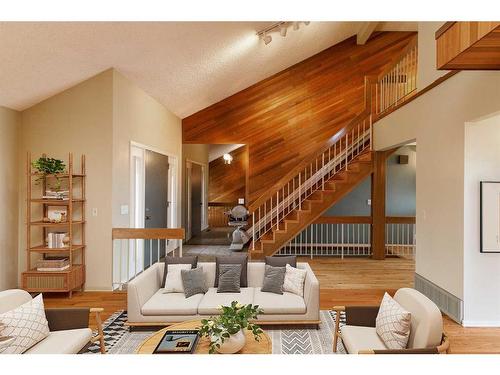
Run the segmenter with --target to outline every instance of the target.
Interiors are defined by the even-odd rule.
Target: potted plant
[[[39,173],[42,174],[42,177],[36,180],[38,181],[42,179],[48,175],[54,175],[56,182],[54,186],[55,190],[59,190],[61,186],[61,182],[57,174],[64,173],[65,169],[65,165],[63,161],[59,159],[50,158],[42,157],[36,160],[31,163],[33,168]]]
[[[201,320],[202,325],[199,332],[200,336],[209,338],[210,342],[209,353],[212,354],[216,352],[226,354],[230,354],[235,353],[242,349],[245,344],[245,335],[244,330],[248,330],[252,332],[255,340],[258,342],[263,331],[257,324],[250,322],[256,320],[258,315],[262,313],[262,309],[257,305],[247,304],[249,305],[243,305],[234,300],[230,306],[219,306],[221,313],[219,316]]]

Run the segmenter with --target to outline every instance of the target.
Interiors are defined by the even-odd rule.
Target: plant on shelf
[[[260,336],[263,332],[260,326],[250,321],[256,320],[258,315],[262,313],[262,309],[257,305],[247,304],[249,305],[243,305],[234,300],[230,306],[219,306],[221,313],[219,316],[201,320],[202,325],[199,333],[201,337],[206,337],[210,339],[209,353],[212,354],[216,352],[223,353],[235,353],[243,347],[245,343],[244,329],[251,331],[256,341],[260,341]]]
[[[66,167],[63,161],[59,159],[49,158],[45,157],[41,157],[38,159],[31,162],[32,166],[38,173],[43,174],[41,178],[37,179],[37,181],[41,180],[48,175],[54,175],[56,182],[54,186],[55,190],[59,190],[61,186],[61,181],[57,175],[64,172]]]

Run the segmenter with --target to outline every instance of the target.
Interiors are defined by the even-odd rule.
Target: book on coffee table
[[[193,353],[195,350],[198,342],[199,336],[199,330],[167,330],[152,354],[172,354]]]

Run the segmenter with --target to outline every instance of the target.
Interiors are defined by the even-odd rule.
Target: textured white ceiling
[[[18,110],[23,110],[82,81],[111,67],[115,68],[177,115],[182,118],[221,100],[314,54],[355,34],[361,24],[354,22],[312,22],[296,31],[290,29],[285,39],[274,33],[272,44],[266,45],[258,39],[255,32],[272,24],[272,22],[49,22],[42,23],[27,22],[1,22],[0,27],[0,105]],[[391,23],[380,24],[384,30],[417,30],[414,23]]]

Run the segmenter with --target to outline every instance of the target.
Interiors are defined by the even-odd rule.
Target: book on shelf
[[[68,200],[69,198],[69,190],[54,191],[52,190],[46,190],[44,196],[43,194],[43,199],[65,200]]]
[[[36,261],[36,269],[39,271],[63,271],[70,268],[69,257],[53,257],[49,258],[46,258]]]
[[[49,232],[47,235],[47,247],[53,249],[64,248],[68,247],[68,245],[64,243],[64,238],[68,236],[68,233],[64,232]]]

